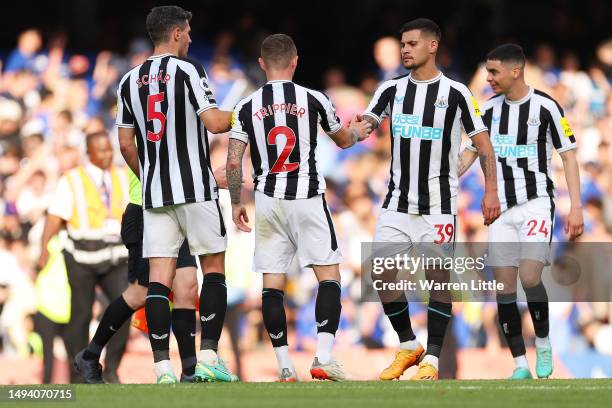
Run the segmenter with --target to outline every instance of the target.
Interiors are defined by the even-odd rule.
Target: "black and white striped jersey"
[[[217,185],[210,165],[208,133],[198,115],[202,112],[217,106],[207,83],[207,76],[202,65],[194,60],[184,59],[168,54],[149,57],[143,64],[132,69],[122,78],[117,91],[118,101],[116,123],[118,127],[134,127],[136,135],[142,186],[142,201],[146,209],[178,204],[212,200],[217,198]]]
[[[551,175],[550,165],[553,148],[560,152],[576,148],[576,140],[562,109],[555,100],[543,92],[530,88],[529,93],[519,101],[509,101],[502,95],[496,95],[485,103],[483,121],[489,129],[491,139],[497,159],[497,173],[498,193],[502,211],[537,197],[546,197],[555,198],[554,185]],[[469,143],[466,148],[475,151],[474,146]]]
[[[318,168],[316,153],[318,130],[319,123],[326,133],[333,134],[342,128],[332,103],[323,93],[300,86],[290,81],[269,81],[267,84],[239,102],[233,113],[231,137],[249,144],[253,169],[254,184],[257,190],[269,196],[288,200],[309,198],[325,192],[325,181]]]
[[[463,128],[469,137],[486,130],[481,118],[477,102],[465,85],[450,79],[441,74],[429,81],[419,81],[407,75],[383,82],[377,90],[364,115],[369,115],[380,123],[384,117],[390,117],[391,139],[391,165],[388,192],[383,204],[383,208],[411,214],[455,214],[458,188],[458,176],[457,172],[458,156],[461,143],[461,129]]]

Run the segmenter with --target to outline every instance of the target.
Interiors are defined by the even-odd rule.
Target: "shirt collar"
[[[86,173],[87,172],[94,182],[98,186],[102,184],[105,171],[102,169],[96,166],[89,161],[85,164]]]
[[[268,80],[266,84],[283,83],[288,82],[292,82],[292,80]]]
[[[160,58],[168,56],[172,56],[173,54],[169,53],[165,53],[157,55],[153,55],[146,59],[148,60],[152,60],[158,58]]]
[[[519,105],[525,102],[530,99],[533,94],[534,90],[532,87],[529,87],[529,91],[526,96],[525,96],[519,100],[511,101],[504,97],[504,99],[507,104],[514,105]]]
[[[437,76],[431,79],[427,80],[417,80],[412,77],[412,74],[409,74],[409,77],[410,81],[416,84],[426,84],[435,82],[441,79],[443,75],[441,71],[440,71]]]

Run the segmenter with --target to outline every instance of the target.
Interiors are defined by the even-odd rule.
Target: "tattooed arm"
[[[495,154],[490,139],[488,132],[484,131],[472,136],[471,140],[475,147],[477,148],[481,166],[485,179],[485,193],[481,205],[483,213],[485,225],[489,225],[499,217],[500,213],[500,205],[497,193],[497,185],[496,162]]]
[[[246,224],[249,220],[246,210],[241,204],[242,180],[242,160],[246,147],[246,143],[230,137],[229,141],[226,171],[228,188],[230,192],[232,207],[232,218],[239,230],[246,232],[250,232],[251,228]]]

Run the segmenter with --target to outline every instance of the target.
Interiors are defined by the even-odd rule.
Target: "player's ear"
[[[434,39],[430,41],[430,45],[429,48],[431,53],[436,53],[438,49],[439,44],[438,40]]]
[[[265,71],[267,70],[265,63],[262,57],[259,57],[258,60],[259,65],[262,70]]]
[[[290,66],[294,69],[297,67],[298,61],[298,55],[295,55],[295,56],[291,58]]]
[[[172,30],[171,39],[175,41],[179,41],[182,34],[182,30],[181,28],[177,26]]]

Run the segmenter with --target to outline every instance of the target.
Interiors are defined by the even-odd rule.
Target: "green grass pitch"
[[[407,381],[383,382],[348,382],[344,383],[312,382],[287,384],[271,383],[146,385],[75,385],[76,401],[59,403],[30,402],[24,401],[8,404],[13,407],[86,407],[91,408],[184,407],[211,408],[232,407],[297,408],[304,407],[355,408],[359,407],[380,408],[394,407],[411,408],[440,407],[499,408],[503,407],[522,408],[529,406],[541,408],[550,407],[578,407],[583,408],[612,407],[612,380],[586,380],[472,381],[444,381],[417,383]],[[2,395],[6,396],[7,386],[3,386]]]

